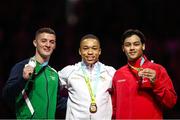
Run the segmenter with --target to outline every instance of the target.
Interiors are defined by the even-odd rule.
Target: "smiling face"
[[[123,45],[122,46],[123,53],[124,51],[129,61],[133,61],[138,59],[139,58],[143,55],[143,50],[145,50],[145,44],[142,44],[141,39],[140,41],[140,37],[138,37],[138,36],[134,34],[134,35],[131,36],[126,38],[124,41]]]
[[[99,59],[99,55],[101,54],[101,50],[99,41],[93,38],[87,38],[83,40],[82,40],[80,44],[79,53],[81,56],[83,61],[88,65],[92,65],[98,61]]]
[[[36,36],[35,41],[34,39],[33,43],[36,48],[36,55],[35,55],[38,60],[39,58],[39,61],[42,61],[42,59],[46,61],[47,59],[48,61],[52,53],[56,46],[56,36],[53,34],[48,33],[44,32]]]

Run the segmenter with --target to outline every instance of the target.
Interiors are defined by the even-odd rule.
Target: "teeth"
[[[130,55],[134,55],[136,53],[130,53]]]
[[[91,58],[87,58],[87,60],[93,60],[92,56]]]
[[[87,59],[90,60],[94,60],[92,59]]]

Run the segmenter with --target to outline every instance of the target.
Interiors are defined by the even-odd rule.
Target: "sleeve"
[[[61,88],[61,83],[59,84],[58,85],[57,100],[56,116],[56,118],[60,119],[64,119],[65,117],[67,106],[67,96],[62,96],[61,92],[63,92]]]
[[[106,66],[107,73],[113,78],[114,74],[116,71],[116,69],[110,66]]]
[[[10,107],[14,102],[15,104],[15,101],[16,97],[17,97],[24,87],[26,83],[27,82],[23,79],[22,74],[24,65],[22,64],[16,64],[12,69],[10,73],[9,77],[4,88],[3,89],[3,98],[9,105],[10,103]]]
[[[106,66],[106,68],[105,68],[107,72],[108,75],[110,76],[111,80],[109,88],[109,91],[111,94],[112,90],[112,79],[114,75],[115,71],[116,72],[115,68],[114,68],[110,66]]]
[[[171,80],[165,68],[161,66],[160,65],[159,69],[156,74],[157,74],[156,79],[154,84],[154,88],[153,91],[156,95],[159,102],[160,101],[163,106],[167,108],[171,108],[175,105],[177,100],[177,96],[175,91]]]
[[[112,115],[112,119],[115,119],[116,117],[116,85],[115,80],[116,82],[115,78],[115,74],[112,80],[112,92],[111,96],[112,102],[112,110],[113,108],[112,113],[113,111]]]
[[[70,66],[66,66],[66,67],[59,71],[58,72],[59,78],[62,85],[67,87],[68,83],[68,79],[71,74],[73,73],[75,66],[73,65],[68,65]]]

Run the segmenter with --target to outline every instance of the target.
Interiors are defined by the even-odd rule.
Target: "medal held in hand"
[[[91,104],[89,109],[91,113],[96,113],[97,112],[97,108],[96,103],[91,103]]]

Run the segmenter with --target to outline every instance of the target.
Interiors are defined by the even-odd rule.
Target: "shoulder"
[[[124,80],[126,77],[127,75],[128,77],[131,73],[130,74],[130,70],[127,64],[123,66],[118,69],[117,70],[114,75],[113,78],[113,80],[114,82],[120,79]]]
[[[113,67],[108,65],[106,65],[100,62],[99,63],[101,67],[101,71],[105,71],[109,74],[111,75],[109,76],[113,76],[116,71],[117,70]]]
[[[17,63],[11,68],[10,75],[8,75],[12,77],[13,76],[17,76],[22,74],[23,69],[25,65],[26,64],[27,64],[29,59],[28,59],[21,61]]]
[[[30,58],[23,60],[15,64],[15,66],[20,65],[24,65],[28,63],[29,59]]]
[[[165,71],[165,67],[164,67],[160,64],[152,62],[149,61],[148,64],[149,67],[157,70],[161,70],[164,69]]]
[[[125,65],[123,66],[118,69],[117,70],[115,73],[116,74],[123,74],[127,72],[128,70],[129,72],[128,65]]]
[[[108,71],[110,71],[115,72],[116,70],[114,67],[105,65],[104,68]]]
[[[68,76],[74,72],[74,71],[79,69],[80,67],[80,63],[77,63],[73,65],[69,65],[65,67],[59,71],[58,72],[59,75]]]
[[[125,65],[121,67],[117,70],[117,72],[126,71],[128,69],[128,65]]]
[[[74,71],[74,70],[79,68],[79,66],[80,68],[79,63],[77,63],[73,65],[68,65],[64,67],[64,68],[59,71],[63,72]]]
[[[56,70],[52,67],[48,65],[48,68],[52,71],[56,73],[57,73],[57,70]]]
[[[26,60],[23,60],[15,64],[12,69],[16,69],[19,68],[17,69],[24,67],[24,65],[28,63],[29,59],[24,59]]]
[[[161,75],[164,74],[162,75],[168,74],[167,70],[166,69],[163,65],[157,63],[151,62],[150,61],[148,62],[146,67],[149,68],[153,69],[154,70],[155,70],[157,75]]]

